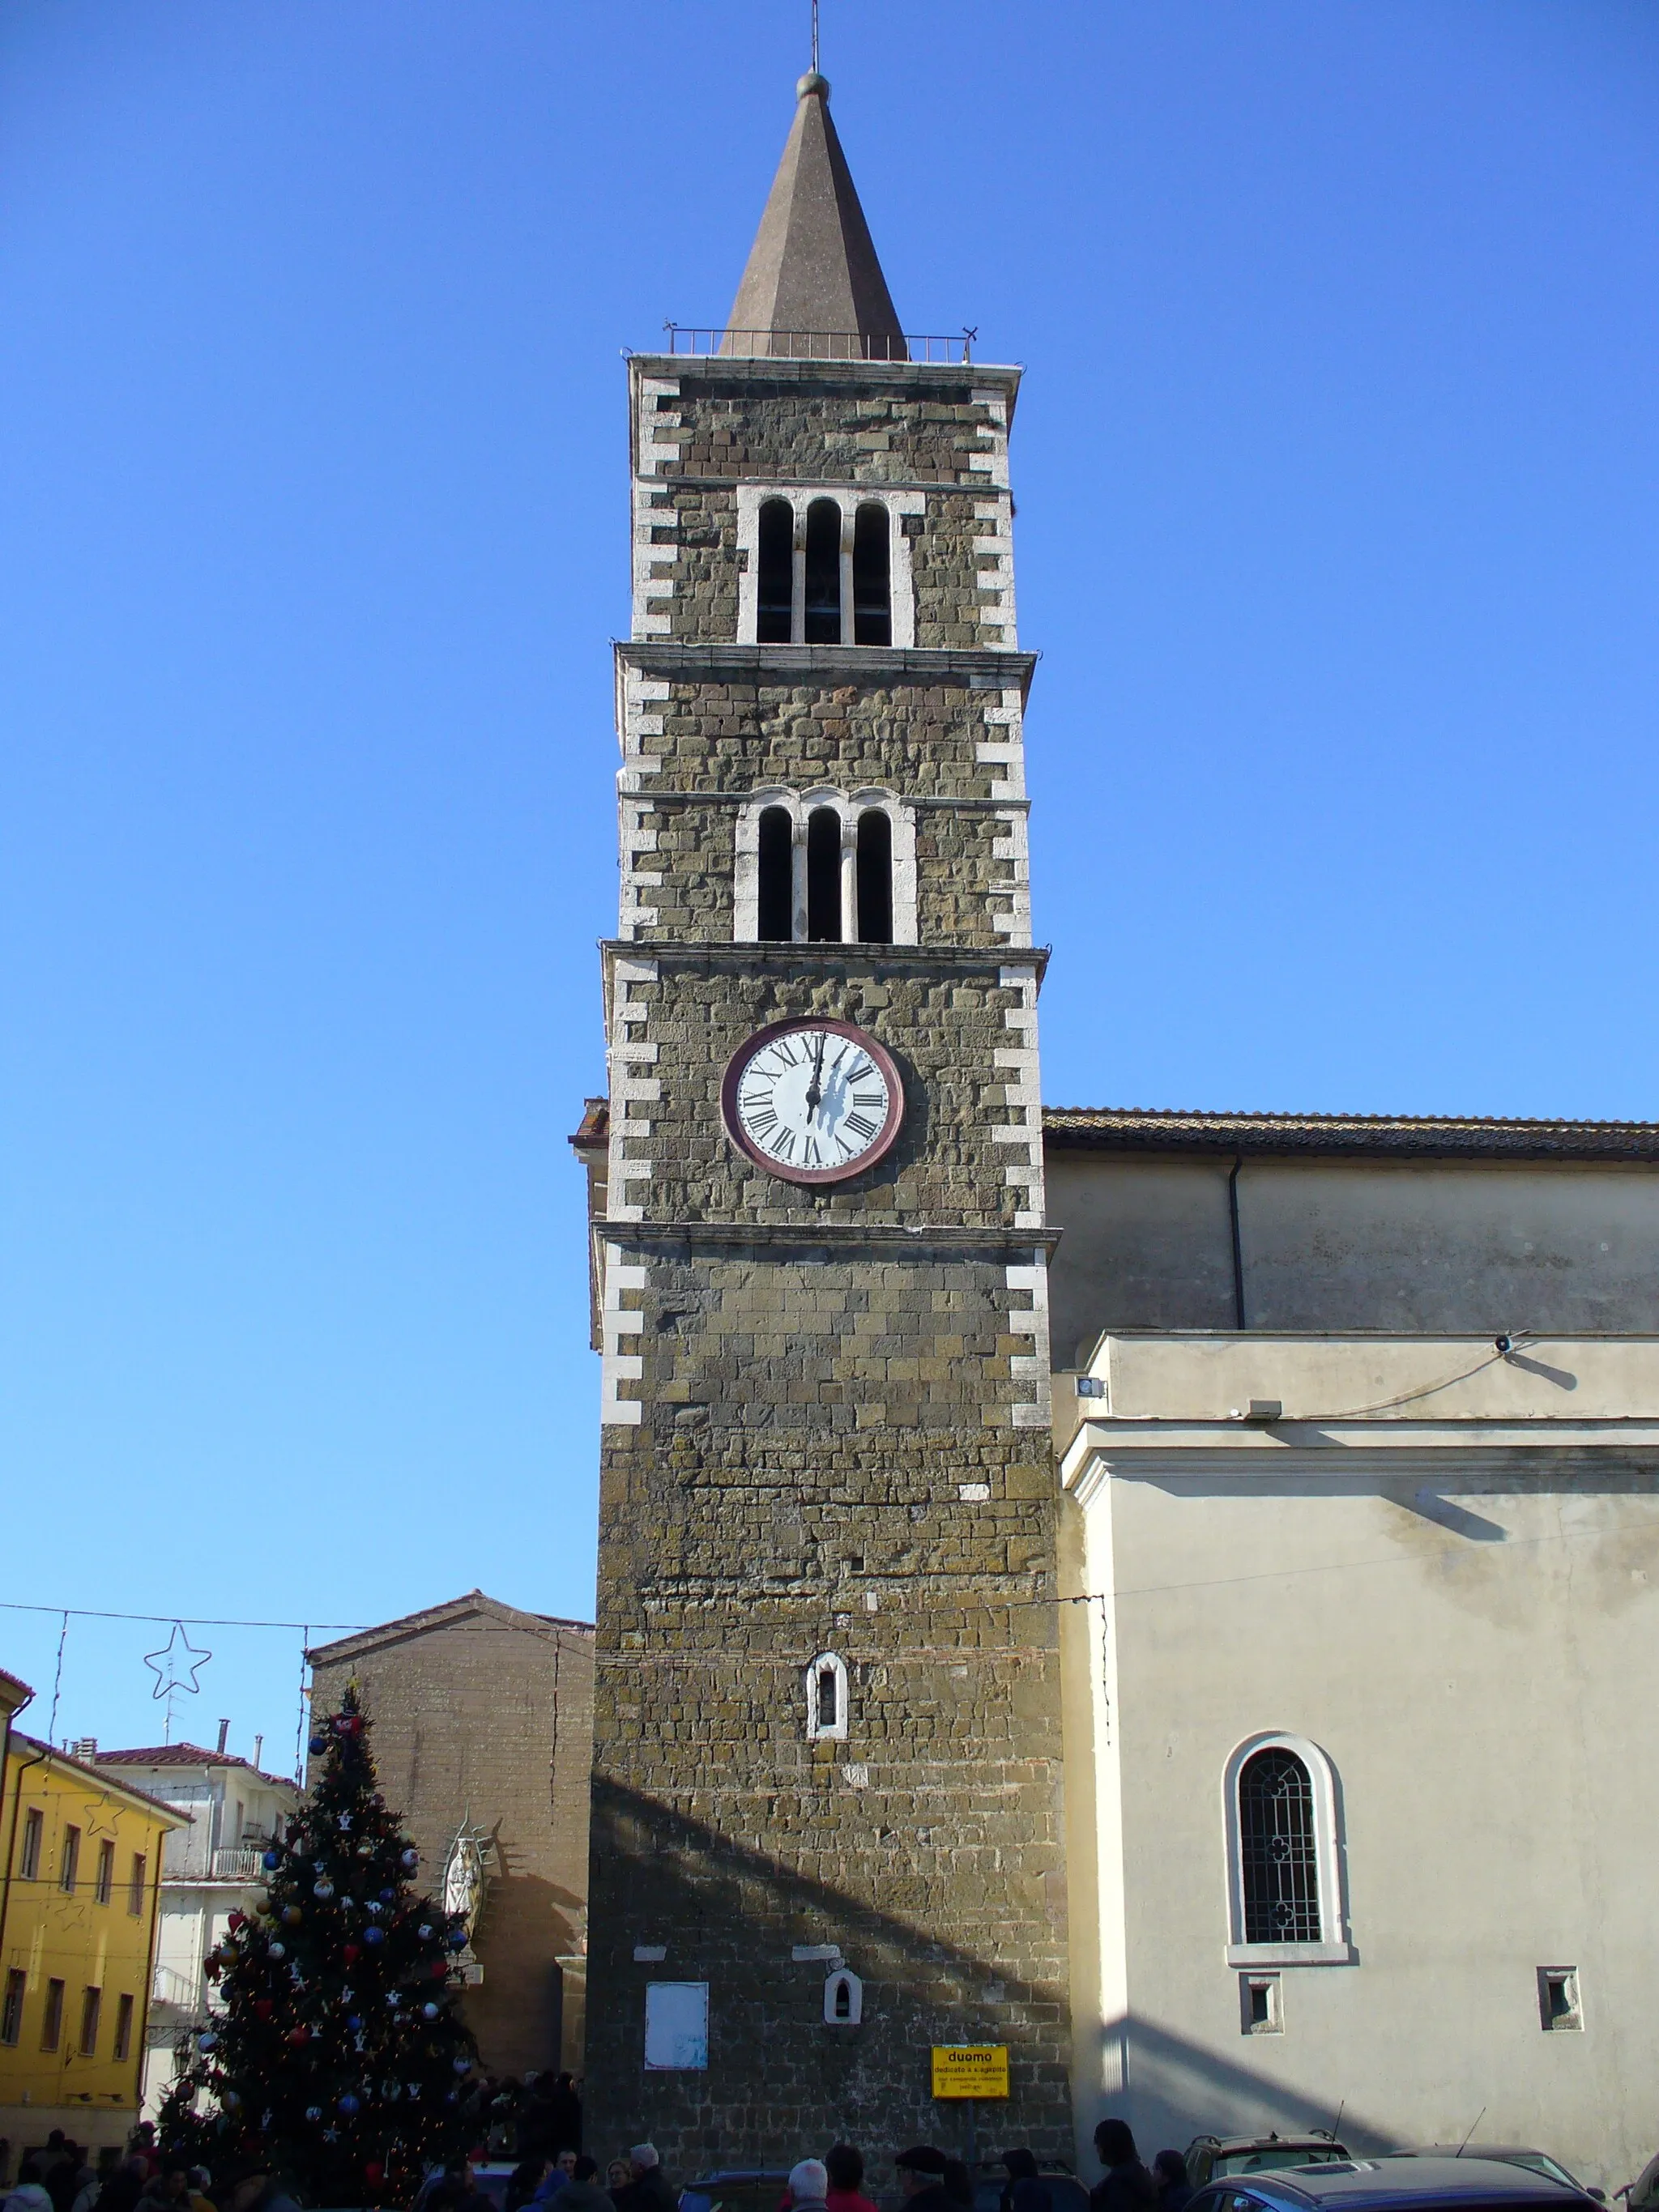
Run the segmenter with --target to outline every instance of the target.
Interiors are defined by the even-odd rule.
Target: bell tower
[[[902,334],[830,112],[828,83],[803,77],[793,126],[727,328],[629,361],[635,616],[617,654],[621,883],[619,930],[602,952],[611,1074],[607,1154],[593,1167],[602,1441],[586,2088],[594,2142],[652,2138],[673,2171],[779,2160],[848,2137],[875,2152],[921,2136],[966,2151],[967,2110],[932,2100],[929,2051],[939,2044],[1006,2049],[1011,2091],[996,2135],[1070,2156],[1055,1545],[1036,1004],[1044,956],[1030,944],[1022,720],[1034,662],[1016,639],[1007,444],[1020,374]]]

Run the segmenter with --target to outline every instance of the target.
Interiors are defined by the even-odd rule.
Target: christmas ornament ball
[[[216,2034],[210,2031],[204,2031],[198,2038],[198,2049],[204,2051],[210,2051],[216,2047],[219,2039]]]
[[[417,1933],[422,1941],[429,1941],[433,1937],[434,1930],[429,1923],[422,1923],[417,1929]]]
[[[454,2071],[459,2075],[463,2075],[470,2070],[471,2062],[466,2057],[458,2056],[453,2062]]]
[[[286,1957],[286,1946],[279,1941],[272,1941],[268,1948],[268,1955],[271,1960],[279,1962]]]
[[[334,1885],[325,1878],[319,1880],[313,1884],[313,1895],[319,1899],[326,1901],[335,1895]]]
[[[465,1948],[468,1940],[465,1928],[456,1928],[451,1931],[448,1939],[451,1948],[459,1950]]]
[[[364,1942],[371,1946],[385,1942],[385,1930],[377,1925],[372,1924],[364,1929]]]
[[[407,1869],[413,1869],[419,1865],[419,1852],[412,1848],[407,1848],[401,1855],[403,1865]]]
[[[285,1923],[291,1926],[300,1924],[303,1917],[301,1910],[297,1905],[291,1904],[283,1909],[283,1918]]]
[[[322,2108],[314,2105],[305,2109],[305,2117],[307,2121],[314,2124],[322,2118]]]
[[[263,1854],[262,1863],[266,1871],[277,1871],[282,1864],[282,1853],[274,1848],[267,1850]]]
[[[325,1753],[329,1747],[326,1737],[320,1735],[313,1735],[308,1741],[308,1750],[313,1755],[320,1755]]]
[[[440,2014],[440,2007],[434,2002],[428,2002],[422,2008],[423,2016],[428,2020],[436,2020]]]
[[[356,2113],[360,2108],[360,2100],[353,2094],[348,2091],[339,2098],[338,2102],[339,2110],[349,2117]]]

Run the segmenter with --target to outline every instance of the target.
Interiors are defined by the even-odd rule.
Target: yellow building
[[[137,2118],[157,1914],[162,1846],[167,1832],[188,1826],[188,1816],[52,1747],[9,1728],[0,1814],[0,2127],[16,2151],[43,2145],[53,2126],[88,2148],[123,2142]],[[10,1696],[6,1718],[29,1694],[9,1677],[0,1677],[0,1705]]]

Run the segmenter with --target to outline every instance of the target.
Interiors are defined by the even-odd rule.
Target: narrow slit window
[[[761,940],[787,942],[793,938],[793,838],[792,818],[786,807],[767,807],[760,816],[757,842],[758,889],[757,936]]]
[[[810,1741],[845,1741],[848,1733],[849,1710],[848,1672],[844,1661],[835,1652],[822,1652],[805,1670],[806,1735]]]
[[[815,1725],[821,1734],[831,1734],[837,1729],[841,1718],[837,1675],[833,1668],[826,1665],[817,1668],[815,1678]]]
[[[891,822],[885,811],[872,806],[860,815],[857,830],[856,861],[857,933],[860,942],[891,944],[893,926]]]
[[[807,513],[805,554],[805,642],[811,644],[839,644],[842,640],[841,538],[842,514],[836,501],[822,499],[811,502]]]
[[[787,500],[765,501],[759,511],[757,541],[757,641],[763,643],[789,642],[792,639],[793,580],[793,512]]]
[[[820,806],[809,816],[807,842],[807,939],[815,942],[834,942],[842,939],[841,884],[842,824],[840,815],[832,806]]]
[[[33,1881],[40,1878],[44,1833],[44,1817],[41,1809],[31,1808],[26,1814],[19,1874],[21,1879]]]
[[[61,1888],[66,1893],[73,1893],[76,1886],[81,1841],[81,1831],[78,1826],[70,1825],[64,1829],[59,1880]]]
[[[885,505],[867,501],[858,507],[855,521],[853,568],[854,624],[854,641],[860,645],[888,646],[892,641],[890,576],[890,522]]]
[[[63,2015],[66,1984],[62,1978],[54,1978],[48,1979],[42,2019],[41,2050],[53,2053],[58,2049],[62,2033]]]
[[[27,1973],[22,1969],[9,1969],[6,1972],[3,2004],[3,2011],[0,2013],[0,2045],[16,2046],[21,2039],[24,2002],[27,1990]]]
[[[1279,1747],[1256,1752],[1243,1766],[1238,1776],[1238,1817],[1245,1942],[1255,1944],[1318,1942],[1322,1939],[1313,1790],[1308,1770],[1300,1759]]]
[[[96,2056],[101,2014],[101,1988],[88,1985],[83,1992],[79,2044],[80,2055],[89,2058]]]
[[[136,1854],[132,1856],[129,1883],[127,1911],[134,1917],[141,1916],[144,1909],[147,1882],[147,1854]]]
[[[122,1993],[118,1998],[117,2019],[112,2057],[117,2063],[127,2060],[131,2053],[135,2008],[135,1998],[131,1993]]]
[[[96,1901],[100,1905],[107,1905],[111,1900],[114,1881],[115,1844],[112,1840],[105,1839],[100,1844],[95,1889]]]

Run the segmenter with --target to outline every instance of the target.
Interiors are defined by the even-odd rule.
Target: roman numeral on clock
[[[879,1125],[859,1112],[849,1112],[845,1118],[845,1126],[866,1141],[876,1134]]]

